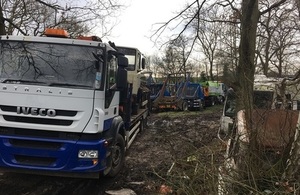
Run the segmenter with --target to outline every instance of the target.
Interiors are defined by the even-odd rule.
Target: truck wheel
[[[140,132],[143,132],[144,130],[147,126],[147,118],[142,118],[140,121]]]
[[[219,99],[220,104],[223,104],[225,100],[226,99],[222,96],[220,96]]]
[[[211,106],[214,106],[215,104],[215,98],[213,97],[211,97]]]
[[[205,107],[204,102],[200,100],[199,105],[199,111],[201,111],[205,109]]]
[[[206,101],[205,100],[201,100],[201,107],[203,110],[206,109]]]
[[[119,134],[117,134],[116,139],[113,145],[112,146],[112,152],[109,158],[111,158],[112,164],[112,165],[110,172],[106,175],[109,177],[115,177],[121,170],[124,164],[125,158],[125,142],[123,137]]]
[[[188,106],[187,102],[184,101],[182,104],[182,111],[188,111]]]

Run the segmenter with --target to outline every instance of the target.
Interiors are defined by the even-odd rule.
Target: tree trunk
[[[1,0],[0,1],[0,35],[5,35],[6,33],[5,29],[4,20],[3,13],[2,4]]]
[[[210,62],[210,80],[214,80],[213,69],[213,60],[210,60],[209,64]]]
[[[300,127],[299,127],[296,129],[295,138],[291,148],[290,155],[289,159],[287,161],[287,165],[284,173],[283,174],[282,180],[285,182],[286,181],[288,181],[289,185],[293,186],[292,185],[292,183],[290,182],[299,181],[300,177],[299,179],[300,158]]]
[[[237,79],[239,87],[238,92],[238,110],[245,109],[246,128],[248,129],[249,139],[249,151],[245,157],[246,159],[245,163],[243,167],[245,173],[253,173],[254,178],[248,178],[250,186],[256,181],[251,180],[255,179],[255,172],[259,166],[258,162],[256,158],[257,157],[258,147],[257,130],[253,128],[251,122],[253,106],[253,85],[254,81],[255,65],[254,61],[255,57],[256,39],[257,24],[259,19],[258,0],[243,0],[242,5],[241,31],[240,54],[239,64],[237,69],[237,73],[238,77]]]
[[[242,12],[241,31],[240,54],[239,64],[237,69],[238,81],[240,88],[238,92],[240,98],[239,105],[239,109],[245,109],[247,110],[252,107],[254,74],[255,72],[255,63],[254,65],[256,38],[256,32],[259,15],[258,6],[258,0],[243,0],[242,8]]]

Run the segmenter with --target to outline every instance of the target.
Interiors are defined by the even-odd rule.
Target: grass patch
[[[185,158],[174,158],[172,164],[170,164],[168,171],[164,172],[160,170],[154,173],[162,180],[162,183],[170,187],[176,195],[186,195],[213,194],[217,194],[218,178],[218,168],[220,165],[220,157],[222,159],[223,149],[218,142],[215,142],[210,145],[204,146],[205,147],[195,148],[194,146],[190,146],[190,148],[186,153]]]
[[[169,111],[161,112],[157,113],[157,116],[161,117],[165,117],[167,116],[172,118],[173,117],[177,117],[194,116],[199,116],[199,115],[215,113],[223,109],[223,105],[215,105],[211,107],[208,107],[200,111]]]

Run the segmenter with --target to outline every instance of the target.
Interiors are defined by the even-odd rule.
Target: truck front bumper
[[[106,144],[104,139],[94,140],[78,140],[56,139],[15,136],[8,136],[0,135],[0,169],[14,172],[49,175],[64,176],[97,178],[106,167],[106,155],[107,151]],[[98,150],[98,158],[79,158],[78,155],[79,150]]]

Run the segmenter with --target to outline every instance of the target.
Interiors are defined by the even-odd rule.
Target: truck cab
[[[145,67],[145,59],[140,51],[136,48],[127,47],[121,46],[117,46],[117,50],[121,53],[125,55],[125,56],[128,60],[128,67],[126,68],[128,72],[128,81],[129,83],[133,83],[133,94],[137,94],[140,86],[140,77],[143,76],[137,73],[141,72]]]
[[[138,114],[132,114],[130,107],[126,107],[131,98],[132,89],[127,81],[128,75],[126,68],[129,66],[127,58],[116,50],[113,46],[93,37],[74,39],[69,38],[56,29],[50,33],[40,37],[24,36],[0,36],[0,129],[0,148],[1,152],[0,159],[0,170],[16,172],[89,178],[97,178],[102,175],[115,176],[120,172],[124,163],[125,151],[129,148],[140,129],[144,119],[149,115],[145,106]]]
[[[205,106],[213,106],[216,104],[220,104],[224,102],[225,98],[225,92],[227,89],[226,85],[224,83],[216,81],[202,81],[200,83],[203,89],[204,97],[204,102]]]
[[[143,107],[150,106],[150,91],[146,84],[142,82],[142,81],[144,77],[143,71],[145,67],[146,60],[144,56],[137,48],[121,46],[117,46],[116,48],[118,52],[122,53],[128,60],[128,66],[126,69],[128,74],[127,75],[127,82],[133,86],[131,86],[132,90],[132,103],[131,101],[132,108],[132,112],[137,115],[138,109],[139,107]]]

